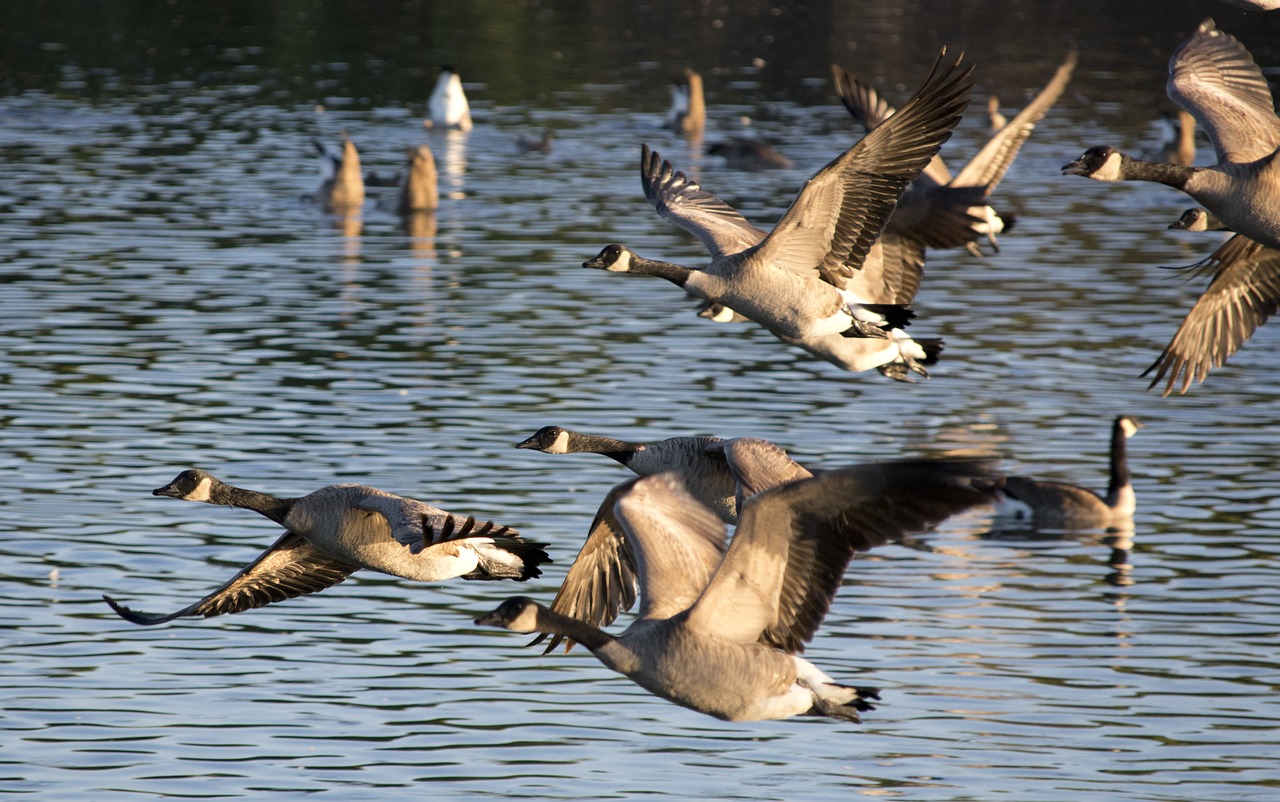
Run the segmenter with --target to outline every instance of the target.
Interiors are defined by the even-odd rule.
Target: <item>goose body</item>
[[[428,102],[428,118],[423,122],[430,128],[456,129],[465,132],[470,131],[473,125],[469,105],[458,74],[449,67],[442,67]]]
[[[889,219],[887,230],[918,241],[924,246],[941,249],[965,247],[977,255],[982,255],[975,241],[984,236],[995,250],[999,250],[997,235],[1012,226],[1013,217],[996,211],[987,201],[1004,177],[1035,126],[1056,102],[1070,81],[1077,61],[1077,53],[1072,49],[1049,82],[1011,121],[1004,121],[994,97],[988,101],[994,125],[998,114],[1000,124],[994,135],[956,175],[952,175],[940,156],[935,156],[912,183]],[[869,132],[895,114],[895,108],[872,86],[837,65],[831,65],[837,91],[850,114]]]
[[[452,578],[523,580],[540,575],[539,565],[548,558],[538,544],[522,540],[513,529],[488,523],[477,525],[474,518],[455,515],[428,504],[363,485],[349,484],[330,485],[300,498],[281,498],[232,486],[201,470],[186,470],[152,495],[251,509],[288,529],[278,541],[227,583],[196,603],[168,616],[134,612],[103,596],[114,609],[128,620],[142,624],[161,623],[181,616],[208,616],[239,612],[330,587],[362,568],[420,581],[439,581]]]
[[[686,68],[680,77],[671,82],[671,103],[666,120],[666,127],[687,137],[699,137],[705,129],[706,114],[702,78],[696,71]]]
[[[664,218],[700,238],[713,259],[703,270],[644,258],[620,244],[608,245],[583,267],[663,277],[703,300],[726,306],[765,327],[779,339],[798,346],[849,370],[863,370],[897,361],[923,374],[920,364],[935,355],[900,331],[911,315],[910,311],[859,297],[852,284],[902,191],[949,136],[967,100],[969,69],[959,69],[959,60],[943,68],[940,58],[919,92],[888,124],[873,132],[810,178],[772,233],[765,235],[734,211],[642,147],[642,181],[647,197]],[[832,338],[872,338],[873,346],[845,347]]]
[[[319,155],[321,182],[316,198],[324,205],[334,210],[342,211],[358,209],[362,205],[365,198],[365,187],[358,153],[355,146],[346,133],[342,131],[342,146],[339,152],[332,152],[322,143],[317,140],[313,143]]]
[[[1130,481],[1126,442],[1143,425],[1132,416],[1123,415],[1116,418],[1112,426],[1110,457],[1110,480],[1105,496],[1069,483],[1038,480],[1023,476],[1007,476],[1002,489],[1004,497],[996,509],[997,516],[1007,519],[1028,520],[1038,527],[1048,529],[1076,530],[1115,527],[1130,523],[1136,508],[1136,498]]]
[[[781,719],[799,715],[823,715],[856,722],[878,696],[875,688],[842,685],[799,655],[824,618],[854,553],[902,536],[990,498],[991,464],[978,459],[861,465],[780,484],[745,498],[737,530],[728,545],[723,521],[688,495],[678,478],[665,474],[635,479],[617,498],[614,512],[636,554],[641,604],[637,619],[620,636],[612,636],[591,624],[551,610],[526,597],[511,598],[476,623],[516,631],[554,634],[586,645],[605,666],[624,675],[653,694],[714,717],[731,721]],[[742,438],[736,459],[745,463],[790,462],[766,444]]]
[[[420,145],[416,147],[406,148],[407,164],[400,180],[397,204],[397,211],[401,214],[436,210],[439,205],[437,174],[435,159],[428,145]]]
[[[1167,91],[1170,98],[1192,115],[1214,145],[1217,163],[1209,166],[1188,166],[1135,159],[1107,145],[1090,148],[1081,157],[1062,168],[1063,173],[1105,181],[1141,180],[1161,183],[1183,191],[1222,221],[1227,228],[1272,248],[1280,248],[1280,123],[1267,81],[1249,52],[1237,39],[1217,29],[1212,19],[1206,19],[1175,51],[1170,61]]]
[[[712,143],[707,146],[707,154],[723,158],[728,165],[736,169],[753,170],[790,168],[793,162],[776,149],[764,143],[744,137],[732,137],[726,140]]]

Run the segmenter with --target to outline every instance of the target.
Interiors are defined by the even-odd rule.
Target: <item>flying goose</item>
[[[673,471],[682,478],[688,491],[701,503],[710,508],[728,523],[736,523],[735,480],[724,455],[721,438],[709,436],[679,436],[648,442],[631,442],[605,436],[588,434],[565,429],[559,426],[544,426],[514,447],[550,454],[593,453],[609,457],[626,467],[640,477]]]
[[[406,148],[407,163],[406,168],[400,179],[397,211],[401,214],[436,210],[439,205],[436,164],[433,154],[427,145]]]
[[[1136,507],[1136,498],[1130,481],[1126,442],[1143,424],[1131,416],[1121,415],[1116,418],[1112,427],[1110,461],[1110,480],[1105,497],[1080,486],[1061,482],[1036,480],[1025,476],[1006,476],[1002,489],[1004,497],[995,509],[1000,518],[1029,521],[1039,528],[1073,530],[1114,527],[1131,520]]]
[[[1227,230],[1222,221],[1202,207],[1193,207],[1184,211],[1176,221],[1169,226],[1170,230],[1203,231],[1220,231]]]
[[[697,137],[702,134],[705,126],[706,115],[701,74],[687,67],[681,76],[671,82],[671,106],[666,117],[666,127],[687,137]]]
[[[452,578],[526,580],[540,575],[539,564],[549,559],[541,544],[523,540],[513,529],[446,512],[431,505],[366,486],[351,484],[331,485],[299,498],[281,498],[228,485],[200,469],[185,470],[168,484],[153,491],[153,495],[250,509],[288,529],[274,544],[222,586],[194,604],[168,615],[135,612],[104,595],[104,600],[124,619],[144,625],[164,623],[179,617],[210,616],[240,612],[331,587],[362,568],[420,581],[439,581]]]
[[[941,55],[918,93],[891,121],[870,134],[810,178],[774,230],[764,237],[732,208],[710,195],[690,203],[671,203],[664,192],[654,192],[648,148],[642,146],[642,183],[651,202],[665,219],[697,236],[712,254],[706,269],[696,270],[678,264],[649,260],[618,244],[609,245],[582,266],[609,271],[653,275],[665,278],[704,300],[725,305],[761,325],[783,341],[801,347],[845,369],[859,371],[895,362],[927,376],[920,364],[936,356],[900,330],[911,314],[905,309],[861,299],[849,288],[902,191],[948,137],[967,101],[971,68],[960,69],[960,58],[943,67]],[[865,337],[875,340],[874,346],[846,346],[832,337]],[[688,183],[683,174],[664,171],[676,183]]]
[[[875,688],[843,686],[799,655],[825,617],[853,554],[926,527],[954,513],[991,499],[992,463],[981,460],[941,460],[866,465],[832,471],[765,490],[746,498],[734,537],[727,546],[724,522],[688,495],[678,478],[665,474],[637,479],[616,501],[616,515],[636,555],[641,606],[636,620],[616,638],[591,624],[551,610],[526,597],[511,598],[475,623],[526,633],[549,633],[582,643],[609,669],[623,674],[651,693],[702,713],[730,721],[781,719],[799,715],[823,715],[856,722],[878,696]]]
[[[465,132],[472,130],[472,120],[468,102],[458,74],[449,66],[443,66],[440,70],[437,80],[428,102],[428,116],[423,125],[430,128],[456,129]]]
[[[1197,275],[1212,275],[1209,285],[1187,314],[1169,344],[1143,375],[1155,373],[1147,389],[1154,387],[1169,376],[1161,396],[1168,396],[1171,392],[1185,393],[1193,382],[1203,382],[1211,368],[1220,367],[1280,308],[1280,250],[1266,246],[1237,233],[1226,241],[1210,256],[1200,262],[1183,269]],[[1190,226],[1213,226],[1213,220],[1195,217]],[[1184,218],[1196,210],[1188,210]]]
[[[340,152],[334,153],[318,140],[312,140],[320,158],[321,184],[316,196],[317,200],[329,208],[340,211],[357,209],[362,205],[365,198],[365,188],[357,149],[345,131],[341,131],[342,147]]]
[[[1237,39],[1217,29],[1209,17],[1174,52],[1169,65],[1168,96],[1197,120],[1214,146],[1217,164],[1197,167],[1137,160],[1107,145],[1090,148],[1081,157],[1062,168],[1063,174],[1078,175],[1101,181],[1145,180],[1165,184],[1185,192],[1221,220],[1229,229],[1273,248],[1280,248],[1280,125],[1266,79],[1246,48]]]
[[[982,255],[976,241],[984,235],[994,250],[999,250],[997,235],[1013,225],[1013,216],[1000,214],[986,202],[1007,172],[1034,128],[1058,99],[1070,81],[1077,62],[1077,52],[1072,48],[1049,82],[1026,107],[1000,128],[958,174],[953,177],[940,156],[935,157],[912,183],[889,219],[887,230],[921,241],[925,246],[940,249],[966,247],[975,255]],[[875,89],[838,65],[832,64],[832,71],[836,89],[848,111],[867,131],[872,130],[894,114],[895,110]]]

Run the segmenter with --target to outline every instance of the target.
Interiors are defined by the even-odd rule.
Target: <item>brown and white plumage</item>
[[[1009,476],[1004,479],[1002,490],[1003,498],[995,509],[1000,518],[1029,521],[1039,528],[1071,530],[1108,528],[1131,524],[1136,507],[1136,499],[1131,482],[1127,458],[1127,441],[1143,424],[1131,416],[1121,414],[1113,422],[1110,446],[1110,478],[1106,494],[1102,495],[1083,487],[1069,483],[1034,479],[1026,476]]]
[[[312,141],[320,157],[321,184],[315,196],[319,202],[337,212],[347,212],[359,209],[365,198],[365,189],[358,152],[347,133],[343,130],[341,152],[333,153],[320,140]]]
[[[849,370],[866,370],[899,358],[915,369],[930,354],[900,331],[910,314],[859,298],[849,285],[866,258],[903,190],[948,137],[967,101],[969,68],[960,69],[958,59],[943,67],[941,56],[918,93],[890,123],[877,129],[810,178],[771,233],[738,251],[752,234],[750,225],[725,203],[688,205],[680,198],[651,201],[665,219],[697,236],[711,251],[712,261],[702,270],[646,259],[620,245],[609,245],[583,267],[663,277],[703,299],[729,307],[768,329],[773,335]],[[827,336],[878,338],[870,353],[844,354]],[[642,179],[650,196],[648,167],[651,160],[647,149],[642,151]]]
[[[966,247],[980,256],[976,240],[984,236],[998,250],[997,234],[1011,225],[1012,217],[999,215],[987,202],[1005,175],[1034,128],[1061,95],[1071,78],[1077,61],[1077,52],[1072,48],[1049,82],[1012,120],[1004,124],[957,174],[952,176],[940,155],[935,156],[919,177],[915,179],[890,218],[887,230],[917,240],[932,248]],[[876,89],[834,63],[832,69],[836,89],[848,111],[868,131],[882,124],[895,113],[895,109]]]
[[[1211,256],[1185,269],[1194,273],[1211,275],[1210,283],[1184,319],[1170,342],[1144,375],[1154,373],[1149,387],[1154,387],[1169,376],[1162,395],[1166,396],[1173,392],[1185,393],[1193,382],[1203,382],[1211,369],[1223,365],[1280,307],[1280,252],[1237,233],[1220,246]]]
[[[781,719],[797,715],[824,715],[856,721],[878,695],[874,689],[840,685],[799,654],[825,617],[852,555],[934,523],[965,508],[990,500],[993,465],[979,459],[874,464],[827,472],[765,490],[746,499],[734,537],[726,548],[724,522],[689,496],[676,478],[664,474],[637,480],[616,502],[616,515],[636,552],[641,605],[637,620],[618,637],[522,597],[511,598],[476,623],[523,632],[550,632],[581,642],[606,665],[662,698],[725,720]],[[744,451],[741,459],[773,459],[771,450]]]
[[[219,588],[197,602],[169,615],[134,612],[104,595],[104,599],[123,617],[137,624],[156,624],[183,617],[236,613],[331,587],[363,568],[421,581],[438,581],[451,578],[523,580],[540,575],[539,564],[549,559],[539,544],[523,540],[513,529],[446,512],[426,503],[362,485],[331,485],[299,498],[280,498],[228,485],[203,471],[189,469],[152,494],[250,509],[284,526],[288,530],[266,551]]]
[[[702,79],[700,74],[690,68],[686,68],[679,78],[673,80],[670,87],[672,103],[667,115],[666,127],[687,137],[696,138],[701,136],[705,127],[706,113]]]

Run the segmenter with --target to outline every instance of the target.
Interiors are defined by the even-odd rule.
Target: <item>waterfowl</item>
[[[472,120],[468,102],[458,74],[449,66],[443,66],[440,70],[437,80],[428,102],[428,117],[424,122],[425,127],[434,128],[455,129],[465,132],[472,130]]]
[[[321,183],[316,198],[323,204],[334,210],[350,210],[357,209],[362,205],[365,198],[365,189],[358,152],[355,146],[343,130],[341,151],[334,153],[318,140],[312,140],[320,158]]]
[[[1153,151],[1142,156],[1146,161],[1163,162],[1186,166],[1193,165],[1195,158],[1195,142],[1194,137],[1196,125],[1195,120],[1185,109],[1179,109],[1169,122],[1172,132],[1171,138]]]
[[[1077,52],[1072,48],[1051,79],[1029,104],[995,134],[958,174],[952,175],[939,155],[934,157],[910,186],[889,219],[887,230],[918,240],[928,247],[942,249],[965,247],[976,255],[982,255],[975,241],[985,236],[992,248],[999,251],[997,235],[1013,226],[1013,215],[998,213],[987,201],[1008,171],[1035,126],[1055,103],[1070,81],[1077,62]],[[837,91],[850,114],[869,132],[896,113],[894,108],[872,87],[838,65],[831,65]]]
[[[998,132],[1006,126],[1008,122],[1006,116],[1001,113],[999,100],[997,96],[992,95],[987,98],[987,105],[989,125],[992,133]]]
[[[687,67],[681,76],[671,82],[671,106],[666,117],[666,127],[687,137],[701,136],[705,126],[706,115],[701,74]]]
[[[709,507],[728,523],[736,523],[735,482],[724,455],[721,438],[710,436],[679,436],[647,442],[630,442],[606,436],[581,433],[553,425],[542,427],[531,436],[516,444],[516,448],[534,450],[549,454],[594,453],[611,458],[641,477],[666,472],[674,472],[685,482],[686,488],[699,502]]]
[[[176,612],[164,615],[135,612],[104,595],[104,600],[121,616],[136,624],[160,624],[179,617],[210,616],[240,612],[331,587],[359,569],[368,569],[418,581],[439,581],[452,578],[526,580],[540,575],[539,565],[549,557],[539,544],[522,539],[514,529],[446,512],[431,505],[366,486],[351,484],[330,485],[300,498],[280,498],[226,484],[201,469],[184,470],[168,484],[153,491],[153,495],[251,509],[288,529],[274,544],[222,586],[200,600]]]
[[[1080,158],[1062,167],[1063,174],[1078,175],[1102,181],[1144,180],[1161,183],[1183,191],[1220,219],[1228,228],[1272,248],[1280,248],[1280,126],[1268,83],[1247,49],[1235,38],[1219,30],[1209,17],[1175,51],[1170,61],[1167,94],[1173,101],[1190,113],[1206,132],[1214,148],[1218,163],[1210,166],[1188,166],[1135,159],[1109,146],[1090,147]]]
[[[808,469],[792,460],[780,446],[754,438],[721,439],[700,437],[673,438],[651,444],[654,448],[593,436],[577,435],[577,445],[569,445],[575,434],[555,427],[546,427],[525,443],[536,440],[539,445],[521,447],[551,446],[546,453],[560,453],[560,447],[603,453],[633,468],[641,477],[661,473],[678,478],[694,499],[731,525],[738,522],[737,512],[746,498],[771,487],[814,475]],[[634,484],[634,479],[615,486],[601,503],[589,529],[585,543],[569,569],[549,609],[601,628],[612,623],[621,611],[630,610],[636,596],[636,558],[615,514],[616,501]],[[563,638],[553,635],[544,653],[553,651]],[[566,654],[575,641],[566,639]],[[537,643],[549,636],[542,634],[532,642]]]
[[[1212,275],[1210,283],[1184,319],[1170,342],[1143,375],[1154,373],[1148,390],[1168,377],[1162,396],[1168,396],[1171,392],[1186,393],[1193,381],[1202,383],[1210,370],[1224,364],[1280,306],[1280,250],[1266,246],[1237,233],[1225,242],[1209,257],[1185,269],[1195,275]],[[1202,220],[1197,217],[1191,225],[1213,226],[1213,219]]]
[[[794,163],[774,148],[756,140],[743,137],[730,137],[729,139],[712,143],[707,148],[707,153],[724,159],[728,166],[737,169],[749,170],[780,169],[792,167]]]
[[[406,148],[407,163],[405,170],[400,179],[397,211],[401,214],[416,212],[437,210],[439,203],[436,162],[430,148],[426,145]]]
[[[900,329],[912,315],[909,310],[859,297],[851,285],[902,191],[950,135],[968,98],[970,68],[960,68],[960,58],[945,66],[941,55],[918,93],[903,110],[810,178],[774,230],[765,237],[736,211],[708,193],[681,191],[691,182],[664,163],[655,171],[660,158],[642,145],[642,182],[647,196],[662,217],[696,236],[710,250],[711,262],[702,270],[643,258],[621,244],[611,244],[582,266],[606,271],[660,276],[707,301],[725,305],[768,329],[773,335],[851,371],[895,364],[927,376],[920,364],[935,357],[938,349],[913,340]],[[872,347],[845,345],[852,337],[873,339]]]
[[[1110,479],[1105,497],[1080,486],[1061,482],[1036,480],[1025,476],[1005,476],[1002,490],[1004,497],[995,509],[1000,518],[1029,521],[1039,528],[1074,530],[1114,527],[1130,523],[1136,507],[1136,498],[1131,484],[1127,458],[1127,441],[1143,424],[1131,416],[1121,415],[1116,418],[1112,426],[1110,460]]]
[[[854,554],[928,526],[956,512],[991,499],[992,465],[982,460],[941,460],[868,465],[832,471],[762,491],[746,499],[734,537],[727,546],[724,522],[689,496],[678,479],[666,474],[637,479],[616,501],[616,515],[636,555],[641,604],[637,619],[618,637],[593,625],[553,611],[526,597],[510,598],[475,623],[526,633],[551,633],[583,643],[607,668],[621,673],[656,696],[727,721],[782,719],[798,715],[821,715],[857,722],[879,696],[875,688],[842,685],[799,655],[824,618]]]
[[[520,153],[533,153],[550,154],[553,149],[553,133],[549,130],[544,130],[538,138],[523,135],[519,136],[516,142],[516,150]]]
[[[1223,231],[1227,229],[1220,219],[1202,207],[1193,207],[1184,211],[1176,221],[1169,226],[1170,230],[1203,231]]]

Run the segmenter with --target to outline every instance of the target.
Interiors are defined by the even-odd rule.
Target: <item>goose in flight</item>
[[[617,495],[615,514],[635,553],[641,607],[636,621],[617,637],[523,596],[509,599],[475,623],[526,633],[550,633],[582,643],[608,668],[623,674],[653,694],[694,710],[728,721],[779,719],[800,715],[822,715],[856,722],[879,696],[875,688],[842,685],[800,655],[824,618],[854,554],[928,526],[971,506],[990,501],[996,478],[991,461],[958,459],[874,464],[830,471],[763,490],[745,499],[733,540],[727,543],[724,522],[688,495],[678,478],[665,474],[635,479]],[[768,448],[743,441],[742,461],[767,463],[776,457]]]
[[[418,581],[439,581],[452,578],[524,580],[541,575],[538,566],[549,558],[539,544],[524,540],[511,528],[449,513],[428,504],[366,486],[351,484],[331,485],[299,498],[280,498],[226,484],[206,472],[194,469],[181,472],[172,482],[153,491],[153,495],[251,509],[288,529],[274,544],[222,586],[193,604],[169,615],[135,612],[105,595],[104,600],[121,616],[136,624],[159,624],[181,617],[211,616],[240,612],[331,587],[362,567]]]

